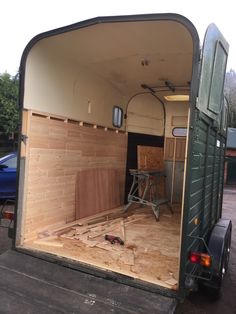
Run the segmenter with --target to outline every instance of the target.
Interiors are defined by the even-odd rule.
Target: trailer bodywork
[[[169,180],[173,183],[169,187],[172,199],[181,200],[181,224],[177,240],[179,244],[178,275],[177,284],[174,289],[156,288],[161,294],[182,298],[186,293],[186,278],[201,278],[202,268],[188,261],[189,252],[193,250],[208,251],[207,244],[212,230],[221,216],[223,182],[224,154],[226,139],[226,107],[223,103],[223,86],[227,57],[228,45],[214,24],[210,26],[206,35],[202,57],[200,55],[198,35],[192,24],[185,18],[172,14],[98,18],[42,34],[34,38],[26,48],[22,58],[20,74],[21,80],[20,104],[22,111],[22,128],[21,133],[25,135],[19,155],[19,186],[15,245],[17,250],[36,254],[39,248],[29,245],[30,241],[35,238],[40,217],[42,224],[38,229],[43,229],[54,222],[59,223],[61,218],[67,222],[74,219],[74,204],[68,201],[66,205],[71,214],[67,214],[62,204],[55,202],[52,207],[61,209],[61,217],[54,214],[51,221],[42,215],[34,214],[37,210],[46,211],[35,204],[40,197],[41,207],[45,207],[48,202],[42,203],[46,193],[50,193],[50,188],[45,192],[42,186],[37,190],[30,189],[30,185],[35,179],[32,175],[34,162],[39,171],[42,164],[36,164],[40,159],[40,151],[35,151],[38,147],[42,150],[49,148],[64,149],[59,136],[65,137],[72,157],[70,162],[78,158],[71,153],[77,144],[70,142],[69,134],[83,136],[73,124],[90,127],[86,130],[87,140],[97,136],[96,142],[105,141],[113,153],[112,158],[108,153],[108,161],[115,172],[103,175],[108,178],[119,176],[120,189],[124,188],[124,177],[125,163],[132,165],[128,148],[134,144],[152,146],[153,135],[159,146],[165,146],[165,164]],[[127,44],[126,60],[122,61],[123,49],[115,48],[102,40],[101,33],[110,40],[115,36],[125,37],[125,31],[134,40],[130,46],[128,42],[121,40],[123,48]],[[165,94],[179,94],[189,95],[188,107],[181,101],[175,114],[175,107],[163,102]],[[112,125],[112,107],[118,104],[126,112],[125,121],[120,130]],[[167,59],[167,67],[160,70],[162,76],[166,71],[175,83],[172,87],[168,77],[159,77],[159,84],[164,82],[160,90],[151,84],[157,70]],[[187,127],[186,147],[181,138],[176,139],[170,134],[175,122],[177,126]],[[159,40],[164,46],[152,60],[152,55],[157,47],[148,37],[150,29],[155,29]],[[154,97],[157,104],[151,115],[158,117],[154,122],[155,128],[150,127],[151,116],[145,116],[141,104],[146,102],[146,108],[154,102]],[[64,162],[53,169],[58,172],[63,171],[62,164],[67,166],[65,156],[70,156],[68,150],[64,153],[58,152],[55,158]],[[126,280],[131,285],[152,286],[155,280],[141,278],[141,283],[137,280]],[[141,62],[142,70],[159,59],[149,74],[134,70],[135,62]],[[74,35],[81,30],[82,45],[70,46]],[[99,161],[96,167],[103,168],[100,149],[105,150],[104,146],[98,148],[94,153]],[[116,198],[116,207],[124,204],[122,200],[125,192],[121,192]],[[95,30],[94,41],[100,44],[95,53],[91,33]],[[140,48],[139,35],[144,40],[143,47],[151,46],[150,51]],[[115,130],[116,140],[110,140],[109,130]],[[89,167],[82,155],[79,167]],[[53,251],[55,260],[64,256],[57,251]],[[181,186],[181,177],[177,173],[182,173],[183,185],[177,194],[177,187]],[[80,77],[76,77],[75,65],[79,67]],[[70,198],[74,197],[72,186],[68,191]],[[186,48],[186,55],[181,48],[180,39]],[[73,64],[76,53],[80,53],[80,58]],[[177,58],[172,60],[167,47]],[[175,30],[181,34],[175,42]],[[99,181],[100,171],[92,180]],[[44,156],[46,163],[50,154],[50,150]],[[182,155],[178,160],[177,144]],[[124,78],[116,72],[119,67]],[[113,148],[114,142],[119,147],[118,151]],[[125,277],[131,273],[121,270]],[[134,46],[137,45],[138,53],[134,54]],[[102,130],[106,130],[107,137],[103,137]],[[106,62],[111,54],[115,58]],[[62,94],[64,84],[68,90]],[[172,75],[170,71],[171,65],[175,70]],[[91,155],[87,155],[89,160],[93,163]],[[36,126],[39,119],[42,127]],[[43,257],[45,250],[39,250]],[[87,60],[86,50],[91,59]],[[67,73],[66,67],[67,63],[70,68]],[[188,123],[183,119],[188,115]],[[81,152],[86,156],[86,148]],[[176,187],[176,195],[171,194]],[[164,30],[168,33],[163,39]],[[177,66],[178,61],[184,70]],[[106,50],[102,48],[102,44],[106,45]],[[95,105],[98,99],[101,105]],[[57,193],[66,193],[59,189]],[[95,174],[89,173],[90,179]],[[124,137],[128,131],[128,139]],[[138,90],[134,83],[139,84]],[[136,121],[142,121],[140,126]],[[128,66],[130,71],[125,71]]]

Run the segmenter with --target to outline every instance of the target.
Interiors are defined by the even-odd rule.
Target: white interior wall
[[[28,47],[25,76],[25,93],[23,103],[24,108],[32,109],[104,126],[112,127],[112,110],[114,105],[125,108],[129,99],[134,95],[143,92],[143,85],[150,86],[155,89],[170,92],[165,84],[167,80],[174,86],[184,89],[188,89],[192,71],[193,42],[190,32],[184,25],[177,21],[167,20],[153,21],[147,21],[104,23],[100,23],[48,36],[38,41],[32,46]],[[150,134],[159,134],[164,127],[160,125],[160,130],[149,128]],[[145,115],[147,111],[144,107]]]
[[[166,110],[166,122],[165,133],[165,137],[173,137],[172,132],[173,128],[176,127],[187,127],[188,116],[189,106],[189,102],[166,102],[165,106]]]
[[[117,105],[123,108],[125,103],[124,98],[120,92],[110,83],[89,70],[60,57],[50,54],[44,46],[44,42],[40,41],[33,47],[28,56],[26,68],[25,78],[24,108],[30,109],[43,112],[48,112],[52,114],[110,127],[112,127],[112,114],[113,106]]]
[[[139,133],[160,136],[164,136],[164,115],[163,106],[158,99],[149,93],[144,93],[146,94],[141,94],[136,96],[129,102],[127,110],[127,115],[126,130],[129,132]]]

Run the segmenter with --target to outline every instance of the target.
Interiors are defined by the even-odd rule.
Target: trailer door
[[[197,106],[198,109],[214,120],[215,120],[218,126],[220,125],[220,116],[222,108],[223,98],[223,92],[225,75],[227,60],[229,46],[227,42],[216,26],[213,24],[211,24],[206,31],[203,48],[201,64],[200,81],[198,97]]]
[[[226,132],[225,117],[227,108],[224,104],[223,93],[224,82],[228,51],[228,44],[215,25],[211,24],[208,28],[205,37],[202,56],[198,95],[196,103],[197,110],[194,110],[194,117],[189,134],[190,141],[189,145],[188,162],[186,174],[185,193],[182,234],[181,253],[180,276],[180,289],[186,287],[186,278],[195,278],[201,275],[201,266],[190,262],[189,260],[190,252],[202,252],[207,251],[207,238],[213,227],[221,216],[224,166],[224,154],[226,143]]]

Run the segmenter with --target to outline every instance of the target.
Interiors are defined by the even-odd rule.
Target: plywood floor
[[[97,217],[89,217],[90,220],[82,219],[72,223],[55,228],[52,228],[39,233],[39,238],[24,244],[25,248],[36,250],[43,251],[63,257],[93,265],[100,268],[110,270],[175,290],[177,289],[178,277],[179,253],[180,219],[180,212],[177,207],[174,210],[174,215],[171,215],[167,207],[162,206],[160,221],[157,222],[150,208],[141,208],[129,211],[125,215],[120,209],[114,210],[111,214]],[[124,241],[124,246],[118,243],[112,244],[104,239],[106,234],[116,236]]]

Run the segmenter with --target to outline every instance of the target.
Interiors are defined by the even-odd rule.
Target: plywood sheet
[[[138,168],[141,169],[158,169],[159,171],[163,171],[165,170],[164,165],[164,151],[162,147],[142,146],[140,145],[137,147],[138,151]],[[157,188],[152,192],[158,197],[165,197],[165,177],[161,177],[159,178],[153,178],[155,185],[153,185]],[[142,191],[139,192],[142,193]]]
[[[77,173],[76,190],[76,219],[77,219],[93,215],[100,212],[120,206],[123,202],[122,198],[123,194],[121,191],[119,181],[119,177],[116,169],[102,168],[98,168],[94,169],[90,169],[81,171]]]
[[[163,156],[164,152],[162,147],[143,146],[139,145],[138,144],[137,150],[138,148],[138,168],[141,169],[158,169],[161,171],[165,170],[164,169],[164,163]]]

